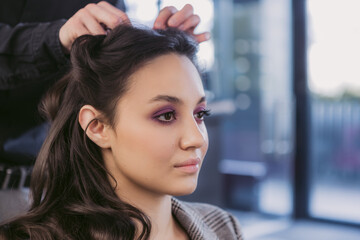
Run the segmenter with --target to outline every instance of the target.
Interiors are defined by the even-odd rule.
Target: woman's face
[[[192,193],[196,188],[199,171],[208,147],[208,138],[203,116],[206,112],[205,94],[200,77],[195,67],[187,57],[174,54],[168,54],[156,58],[136,72],[131,77],[129,90],[119,101],[116,109],[115,126],[111,134],[111,150],[104,154],[105,164],[117,181],[117,191],[126,196],[139,193],[139,191],[159,195],[183,195]]]

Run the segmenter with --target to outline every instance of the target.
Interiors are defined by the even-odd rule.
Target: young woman
[[[172,29],[156,31],[125,26],[118,26],[107,35],[83,36],[76,40],[71,51],[72,68],[68,75],[59,82],[48,95],[43,104],[44,110],[52,123],[46,140],[37,159],[32,176],[32,205],[26,214],[1,226],[1,236],[6,239],[115,239],[191,239],[220,240],[242,239],[237,221],[232,215],[214,206],[182,202],[172,197],[192,193],[196,188],[198,174],[208,147],[208,140],[204,119],[209,113],[201,80],[196,65],[195,55],[197,48],[196,43],[184,33]]]

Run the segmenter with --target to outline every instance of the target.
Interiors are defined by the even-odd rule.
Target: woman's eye
[[[175,112],[173,111],[169,112],[167,112],[158,116],[158,118],[157,116],[158,120],[165,122],[169,122],[174,120],[176,119],[175,114]]]
[[[204,111],[197,112],[195,115],[196,118],[200,120],[203,120],[204,116],[209,116],[210,114],[210,110],[202,110]]]

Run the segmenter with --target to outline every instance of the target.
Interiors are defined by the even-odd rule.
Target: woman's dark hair
[[[71,52],[71,69],[65,77],[58,81],[47,95],[42,104],[44,111],[51,122],[51,127],[36,161],[32,175],[31,184],[32,205],[25,215],[5,223],[0,228],[4,239],[104,239],[108,240],[117,239],[146,239],[150,237],[151,225],[148,217],[136,208],[124,202],[115,194],[114,189],[109,180],[111,176],[105,167],[100,148],[88,138],[78,122],[78,114],[81,107],[87,104],[91,105],[102,113],[109,125],[114,125],[114,115],[117,102],[130,86],[129,79],[131,75],[145,64],[158,56],[173,53],[186,56],[196,65],[195,55],[197,50],[197,43],[184,33],[174,29],[162,30],[153,30],[122,25],[114,29],[106,35],[99,35],[95,36],[87,35],[80,37],[74,42]]]

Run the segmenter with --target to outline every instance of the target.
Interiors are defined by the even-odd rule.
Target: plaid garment
[[[239,224],[236,218],[229,213],[215,206],[207,204],[185,202],[172,198],[172,212],[181,225],[185,230],[189,236],[191,240],[243,240]]]

